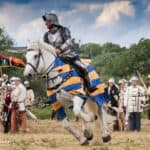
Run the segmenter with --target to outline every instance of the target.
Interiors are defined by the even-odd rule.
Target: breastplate
[[[53,45],[54,47],[59,48],[60,48],[63,43],[63,38],[61,36],[60,30],[59,30],[54,33],[49,32],[48,35],[48,37],[49,43]]]

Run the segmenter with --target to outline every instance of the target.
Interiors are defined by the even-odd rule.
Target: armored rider
[[[45,42],[52,45],[56,48],[56,51],[57,55],[61,57],[63,61],[69,64],[75,68],[80,74],[80,75],[83,79],[88,91],[91,92],[95,91],[96,89],[96,87],[93,87],[90,82],[90,77],[89,79],[88,73],[87,66],[83,63],[81,61],[78,54],[76,52],[73,48],[73,46],[71,36],[69,29],[59,24],[58,18],[56,14],[52,13],[45,13],[42,17],[48,30],[44,35],[43,40],[44,38],[44,42]]]

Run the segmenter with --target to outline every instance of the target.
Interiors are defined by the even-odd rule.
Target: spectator
[[[7,74],[3,74],[2,77],[4,81],[3,80],[2,86],[7,86],[5,85],[10,84],[9,80],[8,79],[8,75]]]
[[[2,122],[2,115],[4,102],[4,91],[3,93],[4,89],[0,86],[0,119]]]
[[[108,81],[109,85],[108,86],[108,91],[109,99],[112,107],[113,106],[118,107],[119,92],[119,90],[115,83],[114,79],[112,78],[111,77]]]
[[[111,77],[108,81],[109,84],[108,89],[108,94],[110,102],[110,106],[113,107],[118,107],[119,94],[119,90],[115,83],[115,80],[112,78]],[[115,120],[113,127],[113,129],[114,131],[118,131],[119,129],[118,120]],[[117,113],[115,110],[112,110],[111,114],[117,117],[118,114]]]
[[[4,80],[1,76],[0,78],[0,85],[2,88],[4,81]]]
[[[122,80],[119,80],[118,85],[119,83],[119,109],[118,116],[119,126],[121,131],[124,130],[125,121],[124,117],[125,119],[125,112],[126,114],[124,107],[124,96],[127,88],[125,84],[126,84],[124,79],[120,79]]]
[[[132,84],[128,87],[126,92],[125,95],[124,100],[125,98],[124,104],[126,108],[127,113],[129,113],[129,130],[132,131],[140,131],[141,129],[141,112],[143,111],[142,106],[145,100],[144,94],[145,94],[144,88],[139,85],[138,84],[138,78],[135,76],[133,76],[130,81],[131,83]]]
[[[7,84],[6,87],[6,93],[4,105],[3,112],[4,121],[3,119],[4,130],[4,134],[5,133],[9,132],[11,125],[11,112],[9,108],[9,106],[11,102],[11,96],[12,88],[10,84]]]
[[[22,131],[25,132],[26,132],[27,125],[26,122],[26,115],[25,110],[26,112],[25,105],[26,93],[26,89],[22,83],[21,84],[21,79],[17,77],[14,77],[10,80],[13,81],[16,87],[13,91],[11,96],[12,98],[12,109],[14,109],[13,113],[12,111],[11,124],[11,131],[12,133],[16,132],[17,126],[16,118],[17,116],[16,112],[18,111],[20,120],[21,122]]]

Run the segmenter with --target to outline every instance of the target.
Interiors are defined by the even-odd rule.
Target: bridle
[[[42,75],[42,76],[46,74],[46,75],[50,73],[49,72],[53,69],[52,65],[53,67],[54,62],[49,65],[48,67],[42,74],[38,72],[38,68],[40,63],[40,59],[41,57],[44,62],[44,58],[42,54],[41,49],[39,49],[38,52],[38,58],[37,62],[35,66],[29,62],[26,63],[26,65],[29,65],[39,77],[40,76]]]
[[[46,76],[47,81],[52,80],[52,81],[56,79],[54,78],[57,78],[57,76],[53,78],[49,78],[48,76],[51,71],[53,71],[55,64],[55,60],[50,64],[44,72],[40,74],[37,69],[38,69],[40,62],[40,58],[42,58],[44,62],[44,58],[40,49],[37,51],[39,51],[38,56],[38,60],[36,65],[35,66],[32,64],[28,62],[25,64],[31,66],[31,68],[35,71],[37,76]],[[52,88],[51,89],[51,90],[56,89],[67,80],[71,77],[72,77],[72,74],[73,72],[71,68],[67,76],[64,78],[63,79],[59,84]]]

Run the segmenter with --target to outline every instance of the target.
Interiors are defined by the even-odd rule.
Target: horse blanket
[[[54,70],[59,72],[59,75],[63,80],[60,86],[61,86],[60,90],[63,90],[70,93],[70,94],[79,96],[80,97],[85,100],[87,99],[87,94],[84,89],[83,79],[81,78],[80,73],[69,65],[63,62],[61,58],[59,57],[58,56],[55,60],[53,68],[50,70]],[[106,91],[106,87],[105,85],[99,77],[99,76],[96,72],[93,66],[89,65],[87,65],[88,73],[89,71],[89,76],[91,81],[91,85],[98,88],[93,92],[88,94],[88,98],[89,97],[99,105],[97,106],[101,106],[108,100],[108,96]],[[56,90],[58,86],[54,87],[56,88],[47,89],[47,95],[49,100],[52,105],[53,109],[58,111],[62,109],[62,108],[58,101],[57,102],[56,94],[58,91],[56,93]],[[47,80],[47,86],[49,81],[50,80]]]

